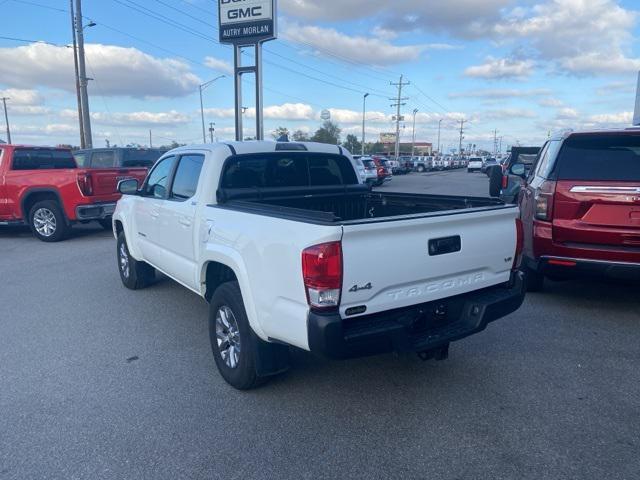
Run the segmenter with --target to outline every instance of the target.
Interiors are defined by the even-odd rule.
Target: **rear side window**
[[[70,151],[48,149],[16,149],[13,154],[13,170],[29,170],[52,169],[61,169],[76,168],[76,163]]]
[[[84,167],[86,163],[86,159],[87,155],[86,153],[77,153],[73,155],[75,160],[78,167]]]
[[[597,181],[640,181],[640,135],[603,135],[585,136],[580,135],[570,137],[565,140],[558,158],[556,172],[559,180]]]
[[[204,160],[204,156],[200,155],[184,155],[181,158],[174,178],[171,197],[177,200],[187,200],[195,195],[200,175]]]
[[[113,168],[115,165],[115,151],[96,151],[91,154],[91,168]]]
[[[337,185],[358,183],[354,168],[349,159],[343,156],[324,154],[288,152],[235,156],[226,163],[221,184],[223,188],[266,188]]]
[[[123,157],[122,166],[130,168],[137,167],[145,167],[149,168],[155,164],[155,162],[167,151],[151,149],[138,150],[132,149],[132,150],[123,150]]]

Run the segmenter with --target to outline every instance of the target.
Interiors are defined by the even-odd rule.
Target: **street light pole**
[[[363,157],[365,153],[365,128],[366,106],[366,101],[367,97],[371,94],[367,93],[363,95],[363,108],[362,129],[362,144],[361,153]]]
[[[413,125],[412,142],[412,146],[411,157],[413,158],[415,154],[415,130],[416,120],[416,116],[419,110],[417,108],[413,110]]]
[[[76,0],[76,13],[75,20],[77,41],[78,55],[79,79],[82,110],[82,119],[84,131],[85,144],[85,148],[92,148],[92,138],[87,85],[88,87],[88,80],[86,74],[83,25],[83,20],[81,6],[81,0]]]
[[[7,97],[2,97],[1,99],[3,103],[4,108],[4,112],[6,125],[7,143],[10,144],[12,143],[9,122],[7,109],[6,102],[9,98]]]
[[[440,119],[438,123],[438,154],[441,155],[441,150],[440,152],[441,144],[441,124],[443,119]]]
[[[226,77],[226,75],[221,75],[203,84],[199,85],[200,104],[201,110],[202,133],[203,137],[203,143],[207,143],[206,136],[205,119],[204,115],[203,96],[203,91],[209,86],[219,79]]]

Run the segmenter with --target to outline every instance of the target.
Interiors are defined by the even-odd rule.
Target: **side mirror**
[[[526,168],[524,164],[520,163],[516,163],[511,166],[509,170],[512,175],[514,175],[519,176],[524,178],[526,174]]]
[[[137,179],[126,179],[118,182],[117,189],[121,194],[128,195],[135,195],[138,193],[139,185]]]

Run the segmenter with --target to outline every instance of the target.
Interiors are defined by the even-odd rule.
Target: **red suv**
[[[568,278],[595,274],[601,276],[633,280],[640,280],[640,129],[613,131],[570,132],[550,139],[543,147],[532,170],[527,175],[524,164],[515,163],[509,167],[507,184],[517,180],[523,186],[518,196],[525,237],[523,264],[529,289],[533,291],[542,289],[545,277]]]

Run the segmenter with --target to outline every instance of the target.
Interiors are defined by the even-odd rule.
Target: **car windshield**
[[[558,179],[563,180],[596,181],[640,181],[640,135],[577,135],[568,138],[563,145],[556,163]]]

